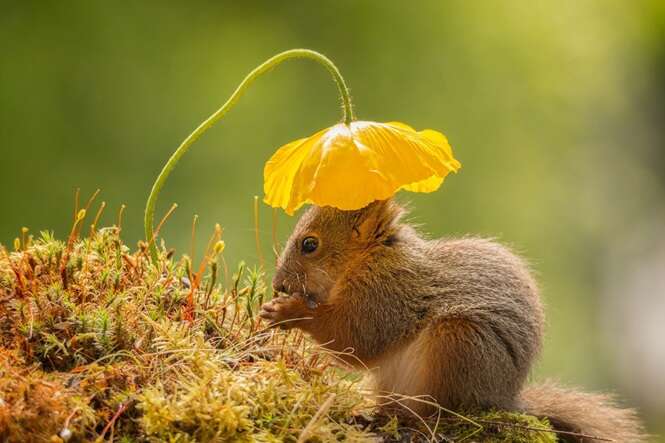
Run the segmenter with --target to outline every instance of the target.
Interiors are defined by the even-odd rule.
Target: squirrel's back
[[[514,333],[510,344],[506,343],[507,351],[520,353],[514,357],[518,360],[528,359],[537,355],[540,350],[544,326],[544,313],[537,285],[527,264],[522,258],[507,247],[491,239],[471,237],[456,239],[444,239],[427,242],[430,250],[425,253],[429,258],[433,273],[436,277],[433,283],[439,296],[437,302],[433,307],[441,316],[449,316],[453,313],[484,323],[491,323],[496,333],[500,331],[510,331]]]
[[[497,408],[512,409],[517,407],[519,393],[531,366],[540,351],[544,319],[536,285],[525,263],[507,248],[491,240],[476,238],[428,241],[419,244],[419,253],[423,260],[413,272],[418,275],[412,291],[403,291],[400,297],[426,298],[429,307],[425,321],[413,326],[419,329],[409,342],[389,349],[376,365],[375,376],[379,390],[399,392],[410,395],[433,395],[443,407],[459,409]],[[409,232],[400,247],[405,249],[404,254],[411,254],[416,242],[404,241],[413,235]],[[427,407],[413,403],[412,408],[427,411]]]

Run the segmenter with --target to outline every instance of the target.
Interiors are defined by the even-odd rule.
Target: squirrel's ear
[[[376,201],[357,211],[357,216],[354,221],[353,230],[354,237],[358,240],[366,242],[383,242],[390,239],[395,232],[398,223],[404,211],[399,205],[392,200]]]

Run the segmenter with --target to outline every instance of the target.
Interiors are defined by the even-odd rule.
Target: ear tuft
[[[357,211],[357,215],[353,225],[353,229],[356,239],[369,243],[382,243],[388,245],[392,245],[396,239],[395,235],[401,218],[404,214],[405,210],[393,200],[386,200],[376,201]]]

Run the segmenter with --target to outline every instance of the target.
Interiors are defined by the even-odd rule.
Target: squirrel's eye
[[[303,253],[310,253],[314,252],[317,248],[319,244],[319,242],[317,238],[313,237],[307,237],[302,240],[302,249]]]

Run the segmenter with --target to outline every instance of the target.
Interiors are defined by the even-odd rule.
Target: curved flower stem
[[[165,182],[179,160],[198,138],[224,116],[237,102],[250,85],[260,76],[288,59],[297,58],[305,58],[313,60],[324,66],[331,74],[338,88],[343,104],[343,117],[346,124],[350,123],[354,118],[349,91],[343,78],[334,63],[323,55],[315,51],[304,49],[291,49],[278,54],[265,61],[248,74],[224,104],[214,113],[197,127],[180,145],[168,160],[154,183],[146,204],[144,220],[145,237],[148,242],[152,259],[156,262],[158,257],[155,235],[153,229],[156,201]]]

